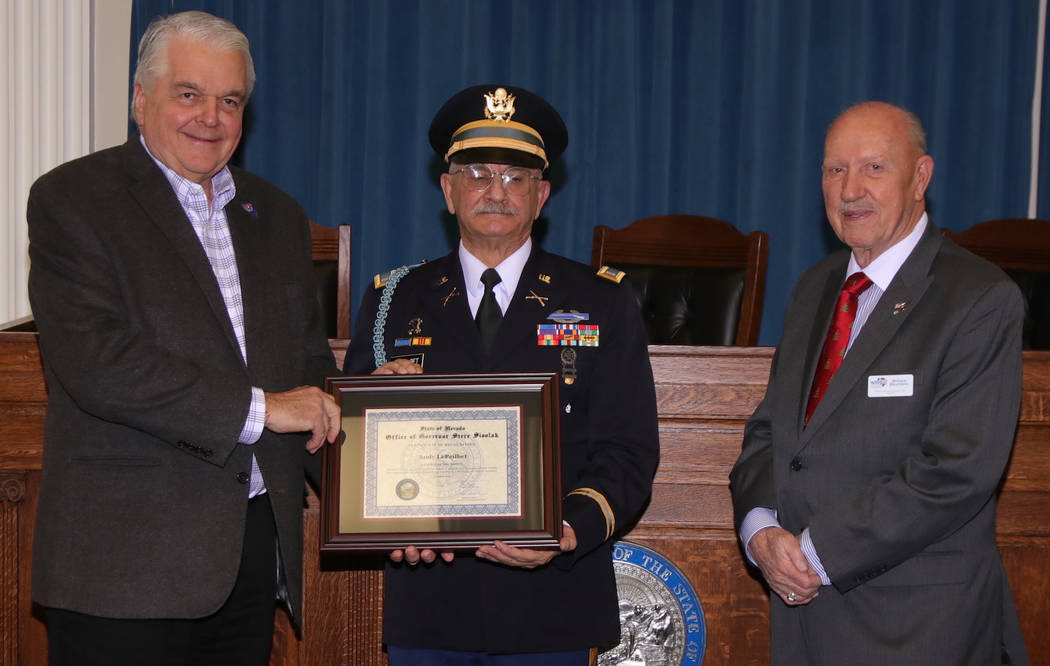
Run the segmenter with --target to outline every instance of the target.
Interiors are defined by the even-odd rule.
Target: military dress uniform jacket
[[[746,426],[742,452],[730,475],[737,525],[755,507],[775,508],[780,525],[795,535],[808,527],[817,553],[831,581],[810,604],[790,608],[775,594],[771,603],[773,665],[999,664],[1004,650],[1014,665],[1028,662],[995,536],[996,489],[1011,451],[1021,391],[1021,335],[1023,303],[1016,285],[1001,270],[947,240],[931,222],[868,318],[805,429],[803,419],[809,388],[849,260],[849,251],[838,252],[804,272],[793,291],[765,396]],[[884,390],[894,380],[901,390]]]
[[[277,392],[319,382],[336,369],[316,309],[306,213],[294,200],[264,180],[231,166],[237,196],[225,207],[240,279],[247,361],[242,358],[212,267],[170,184],[135,136],[125,144],[67,163],[40,178],[31,190],[28,206],[31,268],[28,289],[36,322],[49,394],[39,504],[34,537],[32,596],[39,604],[108,618],[200,618],[219,609],[231,592],[240,564],[253,452],[262,468],[275,518],[290,608],[297,619],[300,607],[305,435],[264,432],[252,447],[237,443],[249,407],[251,386]]]
[[[425,373],[564,371],[561,355],[567,348],[576,351],[574,382],[560,382],[563,517],[574,529],[580,546],[573,552],[558,555],[549,565],[532,570],[504,567],[463,554],[453,562],[414,567],[387,563],[384,623],[384,642],[401,647],[500,652],[535,652],[588,648],[615,642],[619,632],[616,591],[610,546],[617,533],[639,516],[649,496],[659,451],[654,387],[644,328],[630,287],[596,276],[594,269],[534,247],[503,320],[491,356],[484,357],[466,296],[457,252],[412,270],[397,284],[387,316],[383,343],[388,359],[421,354]],[[555,323],[548,318],[556,311],[587,313],[586,323],[599,325],[598,346],[542,346],[537,343],[537,325]],[[348,374],[368,374],[376,368],[373,352],[373,326],[382,289],[371,289],[365,296],[344,370]],[[415,338],[416,346],[394,346],[397,339]]]

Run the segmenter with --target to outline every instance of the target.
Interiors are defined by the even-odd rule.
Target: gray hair
[[[920,155],[925,155],[927,152],[927,144],[926,135],[921,121],[917,115],[910,110],[898,107],[903,112],[905,121],[908,127]]]
[[[166,63],[167,47],[173,36],[181,36],[205,44],[209,47],[221,51],[236,51],[242,54],[245,64],[246,102],[253,89],[255,80],[255,71],[247,37],[232,22],[201,11],[187,11],[153,19],[139,42],[137,63],[133,83],[147,89]]]

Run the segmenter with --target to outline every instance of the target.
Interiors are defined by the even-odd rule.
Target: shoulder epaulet
[[[373,279],[373,284],[375,289],[383,289],[394,272],[401,269],[392,269],[389,271],[376,274]],[[416,264],[401,268],[407,268],[410,270],[422,265],[427,262],[425,260]]]
[[[379,273],[374,276],[373,280],[374,288],[377,289],[382,289],[386,284],[393,271],[393,269],[384,273]]]
[[[619,284],[626,275],[626,272],[604,265],[597,271],[597,276],[614,282]]]

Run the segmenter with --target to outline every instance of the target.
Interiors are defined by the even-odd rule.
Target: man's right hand
[[[749,553],[762,572],[770,588],[790,606],[807,604],[817,596],[821,583],[820,577],[810,566],[802,550],[799,538],[779,527],[770,527],[761,530],[754,535],[748,545]]]
[[[306,448],[311,453],[316,452],[325,441],[331,443],[335,441],[341,431],[341,416],[340,409],[333,396],[313,386],[304,386],[280,393],[265,393],[266,409],[265,427],[274,432],[282,433],[293,432],[311,432],[312,436],[307,443]]]

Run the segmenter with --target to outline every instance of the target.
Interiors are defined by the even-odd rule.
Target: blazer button
[[[246,472],[241,472],[237,473],[236,478],[239,483],[243,484],[247,484],[250,479],[250,475]]]
[[[790,469],[793,471],[800,471],[803,467],[801,459],[798,457],[796,457],[791,460],[790,465]]]

